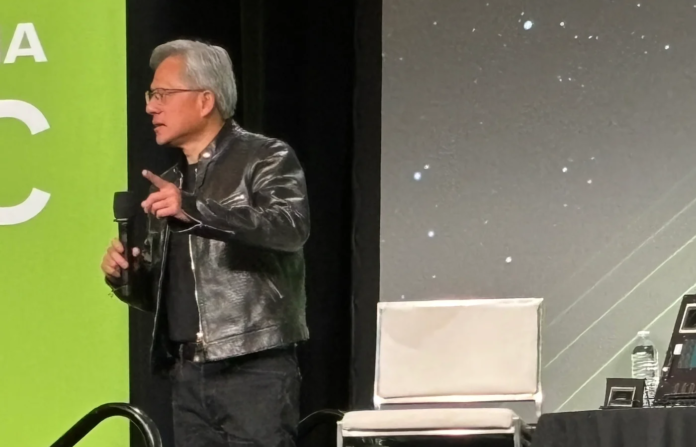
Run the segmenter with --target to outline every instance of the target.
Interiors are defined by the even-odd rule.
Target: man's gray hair
[[[154,49],[150,59],[150,67],[155,71],[163,61],[169,57],[176,56],[183,58],[186,66],[185,73],[185,81],[190,84],[190,88],[210,90],[214,95],[216,102],[216,106],[223,119],[229,119],[234,115],[237,99],[237,91],[230,56],[223,48],[192,40],[175,40],[160,45]]]

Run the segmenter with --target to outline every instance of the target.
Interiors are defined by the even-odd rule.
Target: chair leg
[[[519,419],[515,421],[514,421],[513,425],[514,429],[513,438],[513,443],[514,447],[523,447],[522,437],[522,424],[520,420]]]
[[[336,424],[336,447],[343,447],[343,443],[342,428],[340,424]]]

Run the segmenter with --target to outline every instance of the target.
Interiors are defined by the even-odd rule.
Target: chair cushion
[[[412,409],[390,410],[358,411],[346,413],[343,418],[341,423],[343,431],[387,431],[472,429],[510,429],[517,416],[513,411],[503,408],[489,408],[441,409]]]

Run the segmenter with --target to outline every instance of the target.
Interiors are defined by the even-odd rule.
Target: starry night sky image
[[[696,2],[532,0],[528,1],[384,0],[383,23],[381,266],[381,301],[471,297],[544,297],[542,380],[546,412],[598,408],[601,404],[606,377],[630,377],[630,354],[637,331],[650,330],[662,362],[681,297],[696,288]]]

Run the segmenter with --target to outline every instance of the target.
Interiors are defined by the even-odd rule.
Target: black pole
[[[116,403],[109,403],[96,408],[86,415],[53,444],[52,447],[73,447],[79,442],[92,430],[103,421],[111,417],[118,416],[124,417],[130,420],[139,430],[143,436],[146,447],[162,447],[162,443],[159,431],[153,421],[144,413],[139,409],[128,404]]]

